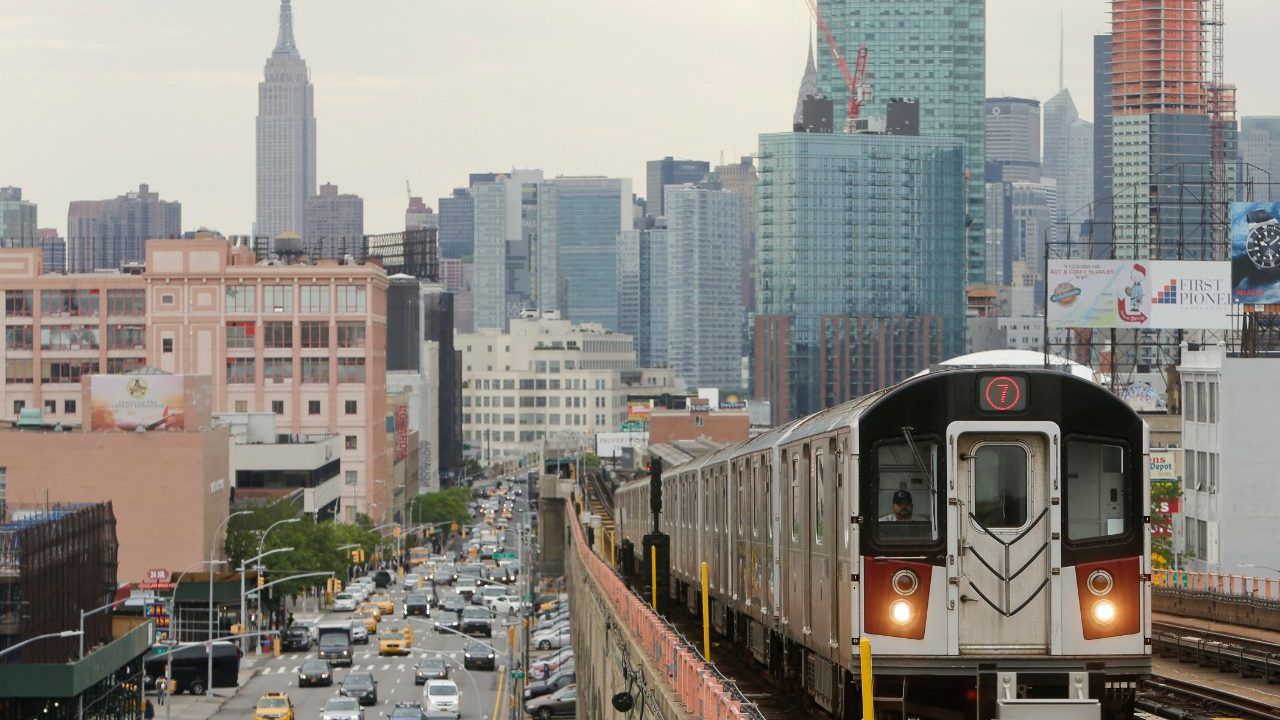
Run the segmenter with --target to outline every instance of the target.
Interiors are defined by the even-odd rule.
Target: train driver
[[[913,520],[913,501],[911,493],[904,489],[899,489],[894,494],[892,498],[892,512],[880,518],[880,522],[909,521]]]

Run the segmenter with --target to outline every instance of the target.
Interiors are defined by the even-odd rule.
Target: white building
[[[1275,548],[1280,542],[1280,527],[1276,522],[1280,493],[1275,470],[1280,466],[1280,444],[1275,442],[1274,432],[1280,413],[1280,385],[1274,378],[1280,363],[1274,358],[1250,358],[1230,356],[1222,344],[1198,346],[1183,344],[1181,365],[1182,395],[1183,491],[1181,513],[1174,520],[1174,547],[1181,552],[1181,567],[1189,570],[1275,576],[1273,571],[1247,568],[1249,564],[1276,566]]]
[[[656,395],[674,390],[672,372],[666,369],[642,369],[638,365],[632,336],[607,332],[600,325],[575,325],[551,311],[540,317],[529,311],[510,322],[510,332],[485,331],[456,335],[455,346],[462,352],[463,406],[463,440],[485,460],[519,456],[539,450],[544,441],[554,441],[557,435],[566,434],[589,438],[598,432],[617,431],[625,420],[628,395]]]
[[[294,41],[290,0],[281,0],[279,28],[277,45],[266,62],[264,82],[260,83],[256,132],[256,220],[253,231],[256,236],[270,238],[285,232],[304,233],[307,228],[305,215],[307,200],[316,190],[316,127],[314,115],[314,91],[306,64],[300,55]]]

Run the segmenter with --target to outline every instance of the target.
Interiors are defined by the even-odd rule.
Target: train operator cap
[[[912,496],[908,490],[899,490],[894,493],[892,500],[893,504],[903,505],[904,504],[913,504]]]

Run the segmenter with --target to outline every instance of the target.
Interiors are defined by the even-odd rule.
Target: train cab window
[[[871,528],[877,542],[890,545],[933,543],[939,538],[937,511],[939,504],[939,493],[937,482],[939,475],[938,444],[932,440],[914,439],[911,445],[904,441],[891,441],[880,443],[874,448],[873,499],[877,521]]]
[[[976,447],[973,452],[971,487],[974,519],[983,527],[992,530],[1007,530],[1021,528],[1028,519],[1029,457],[1028,448],[1019,444],[983,444]]]
[[[1126,478],[1126,450],[1122,445],[1094,440],[1069,439],[1066,444],[1065,483],[1066,532],[1068,540],[1079,542],[1126,535],[1133,500]]]

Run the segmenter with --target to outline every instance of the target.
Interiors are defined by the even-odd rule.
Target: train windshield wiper
[[[933,538],[937,539],[937,491],[932,472],[925,462],[918,449],[912,436],[914,428],[910,426],[903,426],[901,430],[918,468],[928,484],[930,495],[930,517],[931,529]]]

